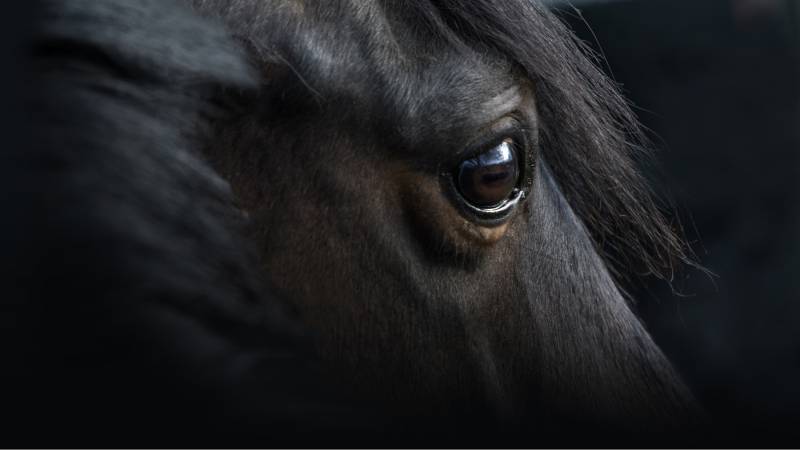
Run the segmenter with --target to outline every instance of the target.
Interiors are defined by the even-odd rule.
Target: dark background
[[[653,336],[710,411],[758,429],[800,425],[800,168],[800,0],[633,0],[560,3],[554,5],[578,34],[608,61],[607,71],[620,83],[645,126],[651,129],[659,172],[651,171],[652,178],[674,202],[700,263],[716,275],[710,277],[693,269],[679,275],[673,285],[676,293],[663,283],[654,283],[636,291],[639,310]]]

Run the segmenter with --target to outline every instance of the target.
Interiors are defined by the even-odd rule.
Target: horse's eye
[[[491,149],[472,158],[462,161],[457,169],[456,178],[458,189],[463,197],[474,206],[480,208],[492,208],[500,205],[509,198],[514,191],[518,183],[519,173],[519,166],[514,143],[511,139],[507,139]]]

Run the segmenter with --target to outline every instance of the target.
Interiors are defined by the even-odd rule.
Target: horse
[[[18,431],[43,422],[78,442],[91,442],[79,424],[98,422],[97,442],[108,443],[144,428],[144,442],[162,432],[173,438],[257,438],[259,442],[324,442],[335,435],[351,443],[385,434],[409,443],[409,429],[428,437],[484,438],[495,444],[507,435],[532,443],[675,436],[699,423],[702,414],[685,385],[639,321],[623,288],[632,276],[649,275],[667,279],[691,258],[689,248],[664,213],[636,167],[647,143],[631,109],[586,48],[546,5],[527,0],[302,1],[298,0],[87,1],[44,2],[37,12],[30,48],[31,74],[25,90],[33,130],[27,149],[7,155],[5,208],[17,212],[6,233],[9,334],[20,345],[8,350],[13,366],[5,375]],[[319,441],[309,440],[307,430],[320,430]]]

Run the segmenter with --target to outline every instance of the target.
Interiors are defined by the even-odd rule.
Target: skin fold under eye
[[[475,207],[482,208],[489,208],[498,206],[509,198],[518,184],[519,174],[519,164],[514,144],[511,139],[507,139],[489,150],[474,157],[461,162],[457,170],[456,178],[459,191],[464,198]]]

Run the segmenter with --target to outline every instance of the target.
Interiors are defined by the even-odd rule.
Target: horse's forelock
[[[692,253],[683,237],[679,223],[670,223],[659,199],[649,188],[636,163],[649,161],[649,144],[635,115],[613,81],[599,69],[597,56],[541,3],[528,0],[479,0],[467,2],[448,0],[434,0],[436,8],[448,25],[468,40],[492,47],[514,61],[535,82],[538,107],[542,121],[541,128],[542,151],[569,202],[589,230],[597,248],[619,281],[627,280],[633,275],[653,275],[669,281],[680,266],[693,264]]]

